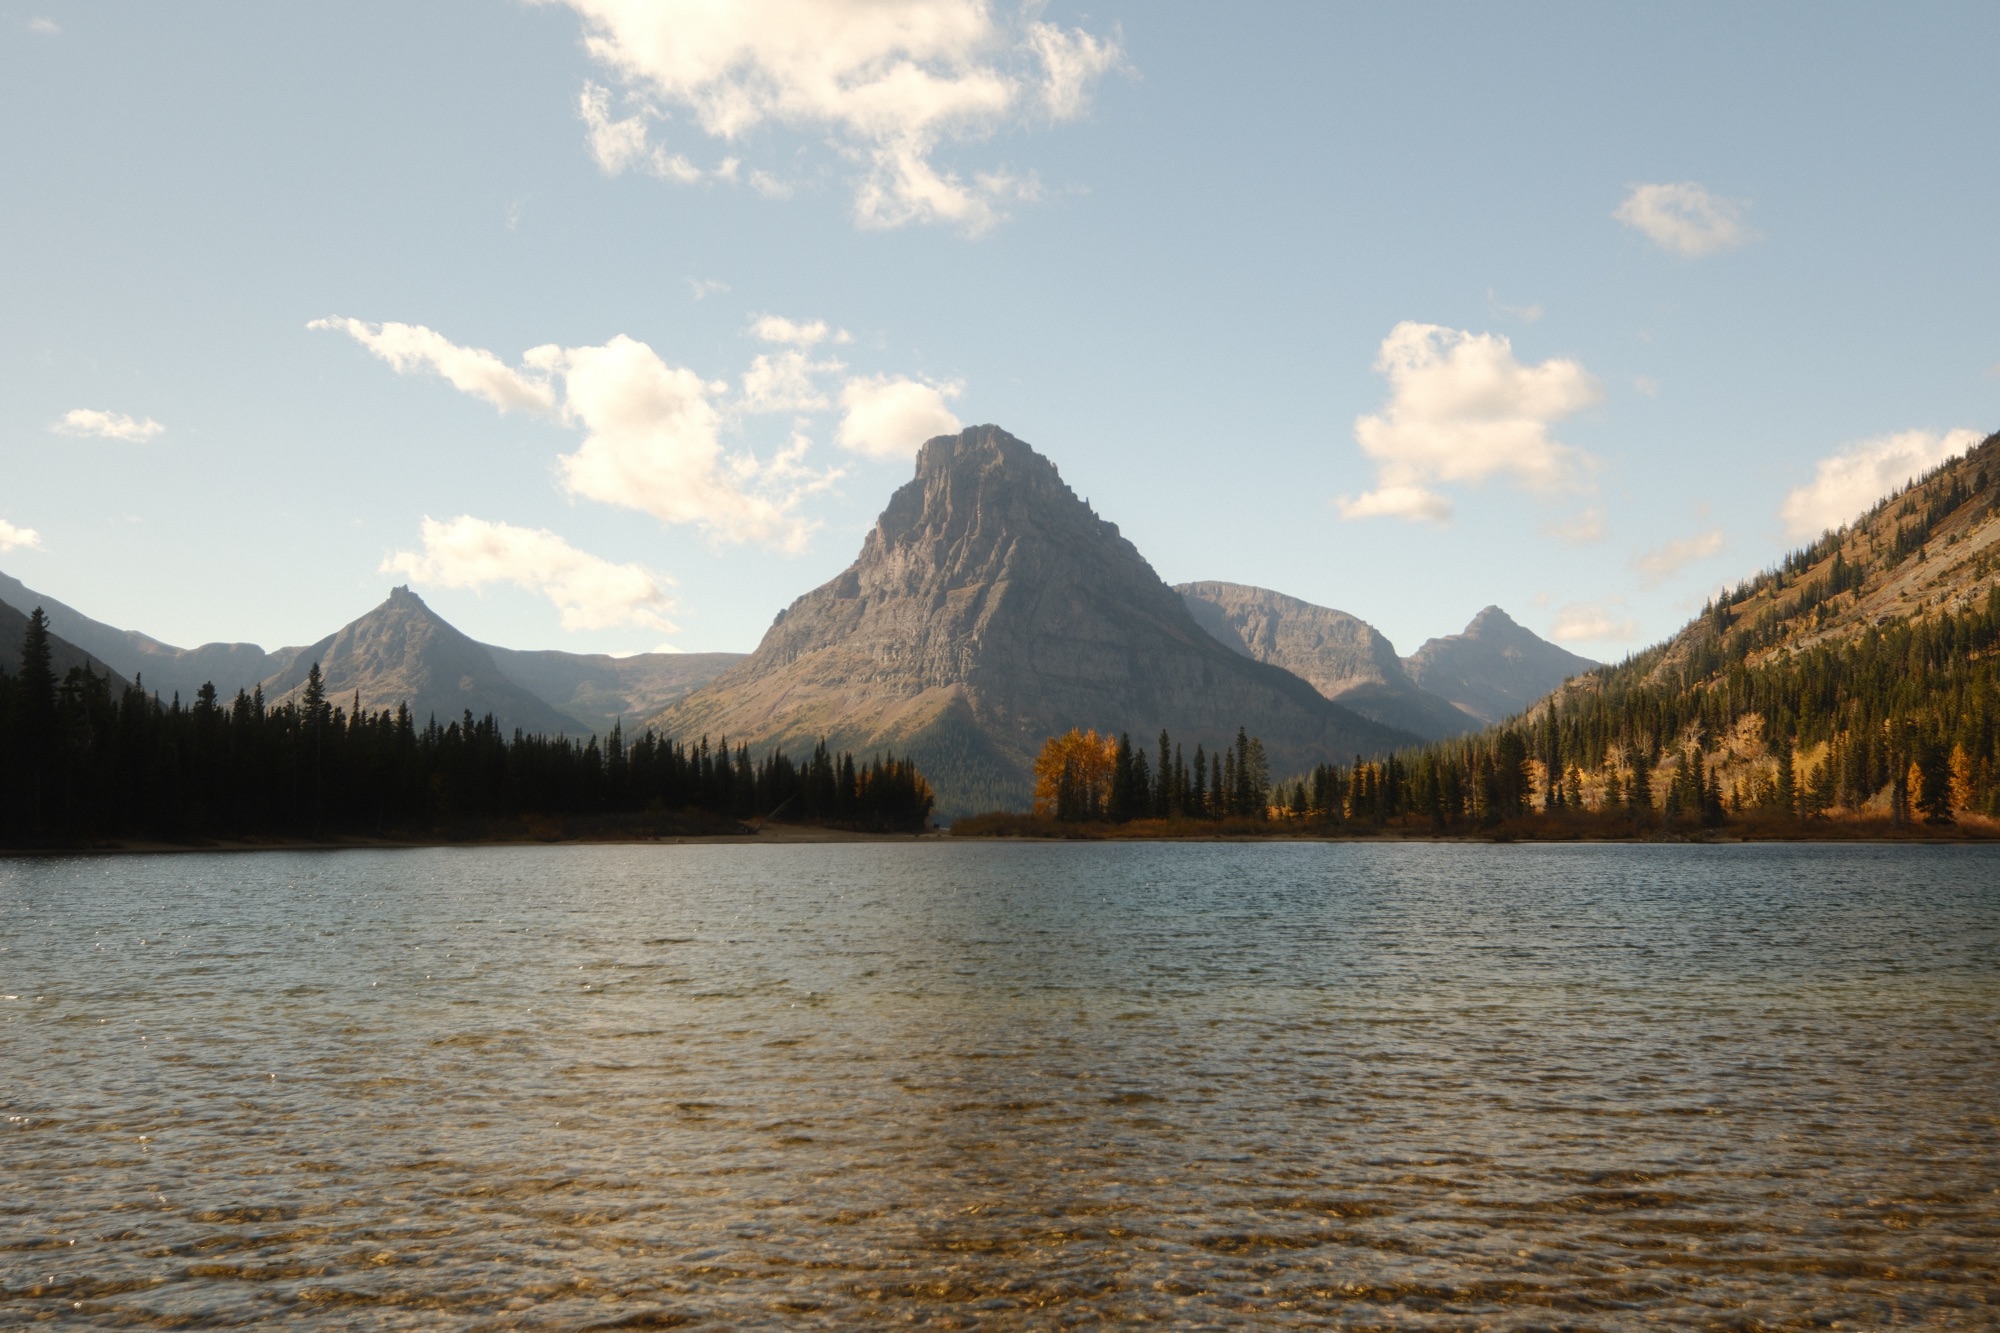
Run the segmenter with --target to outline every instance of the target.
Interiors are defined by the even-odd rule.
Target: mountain
[[[51,662],[55,676],[60,682],[72,668],[85,667],[98,676],[109,676],[112,690],[121,690],[127,683],[102,660],[51,632],[50,636]],[[31,615],[11,605],[0,603],[0,673],[17,674],[21,666],[21,655]],[[30,611],[38,603],[30,602]]]
[[[1410,679],[1424,691],[1447,700],[1482,723],[1494,724],[1520,713],[1568,680],[1600,664],[1551,644],[1518,624],[1497,606],[1488,606],[1477,614],[1462,633],[1429,640],[1403,662]]]
[[[740,653],[652,653],[623,657],[575,654],[551,650],[526,651],[487,646],[497,668],[513,682],[601,735],[621,721],[629,732],[636,721],[653,716],[709,682],[747,655]]]
[[[1542,772],[1575,769],[1585,805],[1601,800],[1615,772],[1630,786],[1635,758],[1653,763],[1653,803],[1692,801],[1689,760],[1698,760],[1712,818],[1737,808],[1787,815],[1886,816],[1898,820],[2000,817],[2000,579],[2000,435],[1994,435],[1873,506],[1869,511],[1717,598],[1670,640],[1569,681],[1518,723]]]
[[[1196,621],[1227,646],[1257,660],[1283,668],[1312,684],[1320,693],[1373,720],[1430,739],[1442,739],[1476,729],[1478,721],[1448,701],[1421,689],[1410,679],[1391,642],[1366,622],[1349,614],[1258,587],[1210,580],[1174,586]]]
[[[908,753],[931,779],[943,815],[1028,803],[1033,759],[1045,739],[1074,726],[1129,732],[1136,743],[1150,743],[1163,727],[1191,750],[1225,743],[1242,726],[1265,741],[1274,773],[1298,772],[1321,760],[1389,750],[1414,738],[1329,701],[1299,677],[1231,650],[1203,629],[1129,541],[1074,494],[1047,459],[996,426],[978,426],[924,444],[911,481],[895,492],[849,569],[783,610],[752,655],[655,719],[663,732],[806,751],[822,737],[838,748]]]
[[[176,693],[188,701],[204,682],[212,682],[226,699],[240,688],[246,690],[288,665],[295,648],[270,653],[251,643],[212,643],[193,649],[178,648],[136,631],[118,629],[93,619],[54,598],[29,589],[18,580],[0,572],[0,601],[26,611],[40,605],[48,616],[51,631],[99,661],[126,680],[141,679],[148,690],[169,699]]]
[[[591,729],[515,682],[496,664],[492,651],[438,617],[417,595],[406,586],[394,588],[386,601],[324,640],[300,650],[288,666],[262,683],[267,700],[275,703],[294,697],[304,686],[312,663],[320,664],[329,700],[346,706],[358,691],[362,708],[372,711],[407,704],[420,727],[434,716],[443,724],[458,720],[468,709],[476,719],[492,713],[504,732],[518,728],[530,733],[588,733]]]
[[[349,697],[357,685],[372,708],[409,700],[420,721],[430,716],[413,694],[401,693],[412,681],[427,681],[425,699],[439,702],[438,717],[447,722],[460,716],[471,697],[491,694],[506,725],[538,729],[513,719],[536,718],[555,731],[605,733],[622,718],[627,724],[660,711],[742,659],[741,653],[643,654],[621,658],[550,651],[520,651],[475,643],[489,660],[453,657],[471,640],[439,618],[406,588],[397,591],[422,611],[404,608],[450,633],[421,635],[410,660],[371,662],[341,687]],[[190,649],[175,647],[137,631],[119,629],[94,619],[0,572],[0,602],[19,608],[44,607],[53,631],[101,673],[109,668],[121,689],[128,679],[141,679],[149,692],[190,701],[204,683],[213,683],[222,699],[261,686],[273,699],[297,689],[316,657],[342,639],[338,634],[309,647],[288,647],[269,652],[251,643],[213,643]],[[476,683],[461,690],[444,690],[439,684],[453,673]],[[18,637],[10,641],[0,625],[0,652],[19,653]],[[376,615],[403,604],[395,593]],[[417,660],[434,651],[446,655],[431,662]],[[348,634],[369,619],[365,617],[340,633]],[[523,690],[543,707],[520,700]],[[322,672],[331,675],[333,664],[322,661]],[[68,669],[58,654],[58,673]]]

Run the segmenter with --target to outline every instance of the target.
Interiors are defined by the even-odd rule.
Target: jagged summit
[[[1477,728],[1477,720],[1448,701],[1421,689],[1410,679],[1390,640],[1359,617],[1260,587],[1217,581],[1202,581],[1175,586],[1196,621],[1225,644],[1257,660],[1284,668],[1313,685],[1320,693],[1376,721],[1431,739],[1441,739]]]
[[[1499,607],[1491,604],[1476,614],[1462,633],[1429,640],[1403,662],[1411,679],[1422,689],[1446,699],[1483,723],[1495,723],[1519,713],[1560,686],[1564,681],[1599,664],[1552,644],[1519,625]]]
[[[1093,726],[1151,739],[1164,726],[1187,744],[1218,744],[1244,726],[1265,739],[1275,768],[1288,771],[1325,758],[1383,750],[1411,738],[1332,703],[1292,674],[1234,653],[1201,628],[1134,546],[1072,491],[1049,460],[995,425],[932,439],[920,449],[912,479],[893,495],[847,571],[787,607],[749,658],[657,719],[668,733],[806,748],[823,736],[841,748],[906,750],[934,781],[943,814],[1026,802],[1032,757],[1046,737],[1073,726]]]
[[[320,664],[328,697],[346,703],[358,693],[362,708],[372,711],[407,704],[420,726],[434,716],[447,724],[469,710],[476,719],[491,713],[504,731],[518,728],[531,733],[584,733],[590,729],[518,685],[499,668],[489,650],[442,619],[407,586],[399,586],[381,604],[325,639],[299,651],[286,667],[263,682],[264,694],[274,702],[293,697],[303,688],[313,662]]]

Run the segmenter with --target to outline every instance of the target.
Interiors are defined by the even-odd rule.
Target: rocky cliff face
[[[590,729],[511,680],[496,664],[490,650],[444,621],[407,587],[397,587],[384,603],[317,644],[301,649],[286,668],[262,683],[267,700],[276,703],[297,697],[314,662],[320,664],[329,700],[348,707],[358,691],[362,708],[371,711],[407,704],[420,727],[433,716],[447,725],[469,710],[476,719],[491,713],[505,732],[586,734]]]
[[[1301,677],[1322,694],[1371,719],[1433,740],[1475,730],[1478,721],[1442,698],[1428,693],[1411,681],[1391,642],[1366,622],[1349,614],[1255,586],[1211,581],[1175,585],[1196,621],[1228,646]]]
[[[912,480],[894,494],[849,570],[787,607],[750,657],[655,720],[666,732],[804,749],[823,736],[839,747],[909,752],[934,780],[944,815],[1027,802],[1032,759],[1045,738],[1076,725],[1123,731],[1151,740],[1164,727],[1187,746],[1222,743],[1242,725],[1265,740],[1276,773],[1302,769],[1319,760],[1387,749],[1411,738],[1334,704],[1295,676],[1232,651],[1202,629],[1134,547],[1074,494],[1046,459],[998,427],[980,426],[924,445]]]
[[[1497,606],[1489,606],[1478,613],[1461,634],[1429,640],[1404,662],[1410,678],[1422,689],[1448,700],[1484,724],[1496,723],[1521,712],[1556,689],[1565,680],[1599,664],[1549,643],[1515,622]]]

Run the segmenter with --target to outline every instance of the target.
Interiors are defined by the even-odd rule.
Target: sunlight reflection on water
[[[1949,847],[1481,847],[1442,845],[940,845],[593,847],[0,860],[0,1128],[0,1322],[396,1327],[1055,1326],[1093,1322],[1434,1327],[1989,1326],[2000,1321],[2000,849]]]

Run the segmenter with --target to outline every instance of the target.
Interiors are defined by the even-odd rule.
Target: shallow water
[[[1526,1329],[2000,1327],[2000,848],[981,844],[597,847],[0,860],[0,1325],[489,1328],[1177,1325]]]

